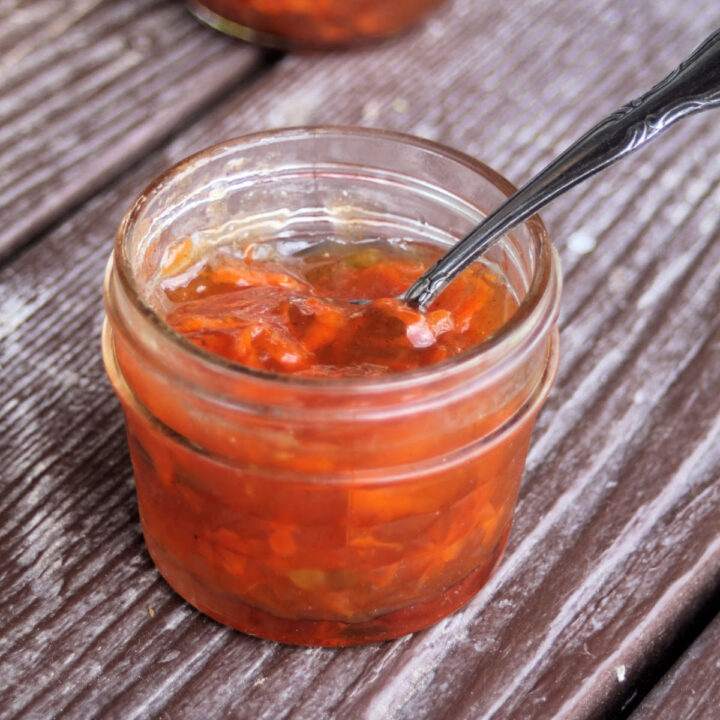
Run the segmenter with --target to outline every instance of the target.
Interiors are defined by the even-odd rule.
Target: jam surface
[[[263,242],[201,250],[187,237],[168,247],[163,258],[158,287],[159,301],[169,326],[198,346],[244,366],[276,373],[321,377],[377,376],[410,370],[437,363],[467,351],[496,332],[517,309],[517,301],[503,278],[486,264],[476,263],[463,272],[423,314],[397,299],[443,252],[432,245],[385,240],[348,243],[337,240],[311,244],[288,241]],[[352,304],[353,299],[369,300],[363,304]]]

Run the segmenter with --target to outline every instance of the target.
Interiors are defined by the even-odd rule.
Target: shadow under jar
[[[143,532],[154,563],[173,588],[201,611],[246,633],[291,644],[352,645],[389,639],[426,627],[462,606],[479,590],[499,562],[507,540],[534,421],[555,377],[558,360],[557,316],[560,290],[559,261],[537,216],[506,236],[483,260],[505,279],[519,306],[499,332],[467,352],[434,365],[380,377],[299,377],[249,369],[203,350],[171,330],[154,306],[152,285],[168,246],[183,236],[223,248],[250,236],[256,244],[282,237],[320,243],[329,238],[396,238],[443,247],[455,242],[514,189],[490,168],[460,153],[417,138],[365,129],[328,127],[283,130],[232,140],[201,152],[168,171],[141,194],[123,220],[106,273],[103,353],[107,371],[124,409]]]
[[[190,0],[189,7],[197,17],[216,29],[252,42],[275,47],[317,49],[340,47],[384,38],[406,30],[445,0]]]

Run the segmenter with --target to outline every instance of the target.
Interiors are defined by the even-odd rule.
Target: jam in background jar
[[[383,38],[405,30],[417,22],[429,11],[444,0],[191,0],[189,6],[199,18],[219,30],[261,44],[283,47],[322,48],[339,47],[359,42]]]
[[[512,186],[483,164],[439,145],[407,136],[355,128],[308,128],[273,132],[230,141],[204,151],[168,171],[140,196],[123,220],[106,276],[103,352],[108,374],[123,405],[143,530],[149,552],[160,572],[180,595],[211,617],[250,634],[294,644],[338,646],[386,640],[428,626],[462,606],[478,591],[500,561],[508,537],[533,424],[555,376],[558,361],[557,316],[560,288],[558,260],[540,221],[533,217],[486,254],[483,262],[515,297],[514,310],[501,328],[464,353],[412,370],[352,377],[295,375],[242,366],[173,331],[155,293],[158,275],[188,245],[212,255],[252,246],[256,255],[281,240],[300,254],[331,239],[342,239],[349,253],[372,237],[380,243],[403,242],[442,249],[459,238],[512,191]]]

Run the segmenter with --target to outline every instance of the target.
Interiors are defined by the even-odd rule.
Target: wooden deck
[[[562,257],[565,281],[561,327],[562,359],[558,380],[536,428],[507,555],[499,571],[468,606],[431,629],[389,643],[352,649],[299,649],[253,639],[212,622],[188,606],[159,578],[143,546],[120,409],[103,371],[99,346],[102,274],[119,220],[134,196],[161,170],[191,152],[227,137],[277,126],[334,123],[376,126],[426,136],[475,155],[519,184],[598,118],[659,80],[720,23],[716,0],[661,0],[645,4],[535,0],[513,3],[451,1],[419,28],[397,40],[348,52],[280,56],[229,40],[198,24],[177,1],[163,0],[24,0],[0,4],[0,676],[1,718],[398,719],[715,718],[720,714],[720,141],[720,111],[690,118],[643,152],[558,200],[542,215]]]

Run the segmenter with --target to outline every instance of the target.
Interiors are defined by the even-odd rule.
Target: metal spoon
[[[501,238],[503,234],[530,217],[555,198],[581,182],[647,144],[669,126],[682,118],[720,105],[720,30],[716,30],[674,71],[645,94],[623,106],[597,124],[488,216],[443,256],[399,297],[410,305],[424,310],[450,282],[459,273]]]

